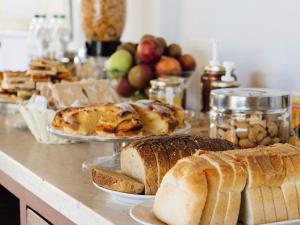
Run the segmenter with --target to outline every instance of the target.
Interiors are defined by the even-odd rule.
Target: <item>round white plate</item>
[[[47,128],[50,133],[51,133],[58,136],[66,138],[83,142],[97,141],[100,142],[125,142],[132,141],[146,136],[148,135],[121,137],[110,135],[106,136],[94,135],[88,135],[72,134],[66,133],[61,129],[53,127],[49,124]],[[178,129],[168,135],[183,134],[188,134],[191,129],[191,125],[187,122],[185,122],[185,127],[180,129]]]
[[[134,205],[145,201],[149,201],[154,200],[155,196],[153,195],[142,195],[125,193],[111,190],[104,188],[100,186],[93,182],[94,186],[103,191],[110,194],[116,200],[122,203],[128,204],[130,205]]]
[[[94,166],[98,167],[102,167],[107,169],[116,170],[121,170],[120,161],[120,155],[118,154],[114,154],[116,155],[108,156],[96,157],[85,160],[82,164],[82,169],[84,172],[88,172],[89,168]]]
[[[142,202],[134,206],[130,209],[130,215],[135,221],[140,223],[143,225],[164,225],[166,224],[162,222],[157,219],[154,215],[152,211],[153,203],[153,201],[144,201],[146,202]]]
[[[144,201],[146,202],[142,202],[134,206],[130,209],[130,216],[136,221],[142,224],[143,225],[167,225],[156,218],[152,211],[153,203],[153,201]],[[300,219],[295,220],[285,221],[284,221],[266,224],[263,225],[299,225],[300,223]],[[240,223],[236,224],[239,225],[243,225]]]

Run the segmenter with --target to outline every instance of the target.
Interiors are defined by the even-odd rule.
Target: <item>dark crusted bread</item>
[[[100,186],[111,190],[128,193],[135,194],[139,194],[143,192],[144,190],[144,185],[130,177],[129,177],[122,173],[98,167],[94,167],[90,169],[90,175],[94,183],[95,183]]]
[[[219,139],[213,139],[205,137],[186,135],[178,135],[170,136],[165,135],[161,136],[153,136],[137,140],[127,144],[121,153],[121,170],[127,175],[145,184],[145,194],[155,194],[160,185],[161,181],[168,170],[174,166],[179,159],[193,155],[197,149],[212,151],[220,151],[232,149],[236,149],[235,145],[228,141]]]

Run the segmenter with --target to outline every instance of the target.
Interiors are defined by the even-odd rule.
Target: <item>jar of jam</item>
[[[149,99],[152,100],[158,100],[162,102],[163,103],[167,103],[173,105],[179,106],[183,106],[184,88],[184,80],[183,78],[175,77],[167,77],[165,78],[161,78],[153,80],[150,81],[151,87],[149,91]]]
[[[210,93],[212,89],[212,81],[221,81],[221,77],[224,75],[225,75],[225,67],[222,66],[218,63],[210,63],[210,65],[204,67],[204,73],[201,77],[202,89],[202,112],[208,112],[210,109],[209,105],[210,97]]]

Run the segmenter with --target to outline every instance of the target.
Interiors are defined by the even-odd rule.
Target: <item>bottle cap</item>
[[[204,68],[205,72],[213,73],[218,74],[224,74],[225,70],[225,68],[223,67],[218,59],[218,52],[217,45],[216,41],[213,41],[212,48],[212,58],[209,62],[209,65],[205,66]]]
[[[222,76],[221,79],[222,81],[231,82],[235,80],[233,76],[232,77],[232,73],[235,68],[235,64],[232,62],[228,61],[224,61],[223,65],[225,68],[225,76]]]

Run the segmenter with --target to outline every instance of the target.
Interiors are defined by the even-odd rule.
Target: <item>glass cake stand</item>
[[[55,128],[50,125],[47,128],[50,133],[60,137],[75,141],[84,142],[100,142],[113,143],[113,154],[110,156],[93,157],[86,160],[82,163],[82,167],[83,171],[87,171],[92,166],[100,166],[106,168],[117,170],[120,170],[120,153],[123,146],[128,142],[136,140],[140,138],[150,136],[148,135],[143,135],[126,137],[106,136],[92,135],[88,135],[72,134],[66,133],[61,129]],[[191,125],[187,122],[185,122],[185,128],[178,129],[168,135],[185,134],[189,133],[191,129]]]

